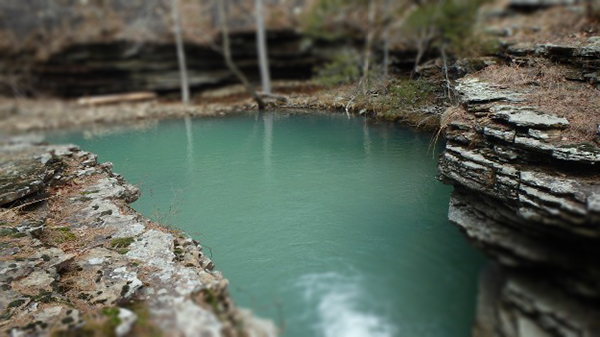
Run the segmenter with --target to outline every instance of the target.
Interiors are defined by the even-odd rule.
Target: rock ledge
[[[137,188],[124,182],[121,176],[111,172],[112,163],[98,164],[96,156],[72,146],[55,146],[8,140],[0,145],[0,330],[12,336],[81,335],[94,332],[115,336],[161,334],[167,336],[276,336],[276,329],[271,322],[257,318],[247,311],[236,308],[227,293],[227,281],[204,254],[197,242],[181,233],[167,229],[143,217],[127,205],[140,196]]]

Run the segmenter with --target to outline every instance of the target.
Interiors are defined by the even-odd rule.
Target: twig
[[[446,47],[444,43],[441,48],[441,55],[442,53],[444,71],[446,84],[447,94],[447,96],[451,101],[453,98],[451,94],[451,83],[449,79],[447,62],[447,58],[445,50]]]
[[[261,92],[257,92],[257,96],[258,95],[263,98],[267,98],[274,99],[280,102],[286,102],[288,101],[288,97],[284,95],[269,93]]]
[[[434,146],[436,145],[439,138],[446,129],[450,122],[453,116],[460,111],[457,107],[450,107],[441,115],[440,120],[440,125],[438,129],[432,138],[428,148],[428,152],[433,149]],[[434,154],[433,150],[432,152],[432,156]]]
[[[41,198],[43,199],[38,199],[10,208],[0,213],[0,215],[4,215],[13,210],[20,210],[20,209],[30,205],[32,205],[40,202],[49,200],[54,198],[57,196],[49,196],[51,197]]]
[[[349,119],[350,117],[349,108],[352,103],[356,97],[357,95],[358,94],[354,94],[350,99],[345,106],[345,111],[348,118]]]
[[[359,95],[362,84],[364,77],[362,77],[356,85],[354,93],[346,104],[345,107],[345,111],[348,118],[349,120],[350,116],[349,109],[350,106],[354,101],[358,95]]]

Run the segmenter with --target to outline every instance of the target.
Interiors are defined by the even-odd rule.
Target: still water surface
[[[264,114],[260,115],[166,121],[142,130],[112,133],[91,137],[79,132],[49,137],[52,142],[71,142],[99,155],[100,161],[111,161],[128,182],[139,184],[143,197],[133,205],[141,213],[167,222],[185,231],[201,242],[217,266],[231,282],[230,289],[237,303],[284,326],[285,336],[363,337],[387,337],[468,336],[474,312],[477,273],[483,260],[466,242],[456,228],[447,222],[447,206],[451,189],[435,180],[438,148],[428,151],[431,136],[391,125],[367,125],[362,118],[347,119],[344,115]]]

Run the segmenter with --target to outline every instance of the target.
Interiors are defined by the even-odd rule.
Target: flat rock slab
[[[49,181],[59,175],[64,167],[59,156],[67,154],[76,147],[74,146],[27,146],[20,143],[13,144],[0,142],[0,206],[10,203],[39,191],[49,183]]]
[[[559,129],[566,128],[569,124],[568,120],[563,117],[559,117],[544,113],[539,111],[533,107],[526,107],[506,105],[497,105],[490,109],[493,114],[492,119],[501,120],[518,127],[523,127],[539,129]]]
[[[0,157],[0,206],[10,203],[43,189],[44,183],[55,173],[53,169],[48,170],[49,167],[39,159],[35,159],[33,155],[29,155],[21,158],[11,160],[5,156]]]
[[[464,104],[478,104],[501,101],[512,102],[522,102],[522,94],[500,86],[494,85],[476,78],[468,78],[466,79],[459,80],[459,84],[456,87],[457,91],[460,92],[461,100]]]
[[[550,57],[574,57],[593,58],[597,58],[600,51],[600,47],[596,42],[583,45],[553,44],[541,44],[537,45],[536,50],[536,54],[545,56]]]

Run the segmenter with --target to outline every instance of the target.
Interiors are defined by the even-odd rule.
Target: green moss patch
[[[111,239],[110,246],[112,248],[120,248],[127,247],[132,243],[134,242],[134,238],[132,237],[127,237],[123,238],[116,238],[112,240]]]
[[[53,238],[56,243],[62,243],[70,241],[74,241],[78,238],[70,231],[72,230],[68,227],[59,227],[55,228],[51,228],[51,230],[57,235],[53,235]]]
[[[125,254],[129,251],[127,248],[129,245],[135,241],[133,237],[126,237],[124,238],[116,238],[112,240],[109,244],[110,248],[114,249],[120,254]]]

